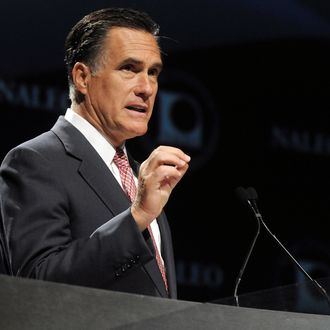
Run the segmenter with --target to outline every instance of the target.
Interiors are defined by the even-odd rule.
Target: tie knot
[[[113,159],[114,163],[116,164],[118,168],[127,167],[129,167],[129,163],[126,155],[123,150],[124,149],[118,148],[117,147],[115,155]]]

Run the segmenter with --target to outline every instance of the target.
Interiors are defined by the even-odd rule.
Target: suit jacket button
[[[130,264],[136,264],[136,260],[133,258],[129,260]]]

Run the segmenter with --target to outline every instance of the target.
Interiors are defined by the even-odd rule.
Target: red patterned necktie
[[[134,200],[136,193],[136,186],[134,180],[133,173],[125,153],[121,148],[117,148],[116,153],[113,159],[114,163],[115,163],[119,170],[121,180],[124,190],[132,202]],[[168,288],[166,275],[165,268],[160,256],[155,240],[150,224],[147,228],[149,232],[155,249],[156,255],[156,260],[162,276],[165,284],[166,289],[168,292]]]

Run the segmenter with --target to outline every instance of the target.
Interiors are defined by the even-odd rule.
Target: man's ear
[[[83,63],[79,62],[76,62],[72,70],[72,77],[76,90],[77,90],[84,95],[86,95],[88,82],[90,78],[91,74],[89,67]]]

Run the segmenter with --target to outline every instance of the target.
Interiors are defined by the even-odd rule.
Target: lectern
[[[238,307],[221,304],[192,302],[150,297],[62,284],[43,281],[11,277],[7,275],[0,275],[0,329],[5,330],[52,330],[91,329],[95,330],[112,329],[131,329],[156,330],[160,329],[169,330],[173,329],[232,330],[242,329],[247,330],[287,330],[330,330],[330,316],[307,313],[300,313],[243,307]]]

